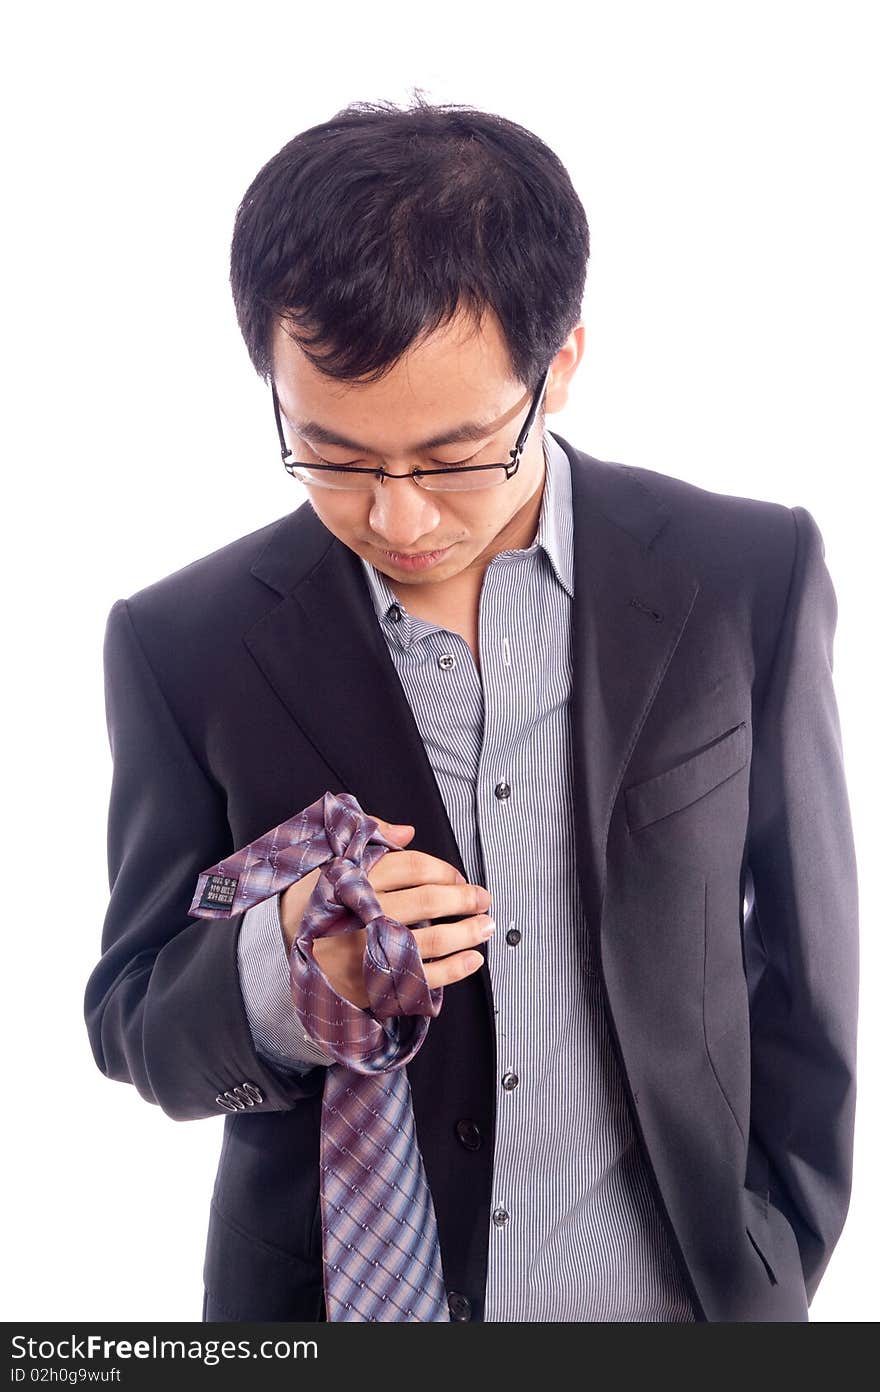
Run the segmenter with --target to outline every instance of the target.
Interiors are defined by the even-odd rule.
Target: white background
[[[154,3],[150,6],[28,4],[6,22],[4,69],[3,441],[7,747],[5,755],[5,1187],[6,1319],[200,1319],[201,1261],[223,1118],[180,1124],[95,1068],[82,1019],[82,989],[97,959],[108,894],[104,837],[111,765],[104,721],[101,643],[112,602],[295,508],[303,497],[279,463],[268,391],[253,372],[237,329],[226,276],[234,208],[256,171],[289,138],[355,99],[405,101],[417,86],[431,99],[493,109],[536,131],[563,159],[585,206],[593,239],[584,306],[588,344],[569,407],[547,423],[587,453],[672,474],[710,489],[808,507],[821,528],[839,605],[834,671],[859,859],[863,930],[860,1106],[851,1216],[810,1312],[814,1321],[873,1320],[878,1204],[876,778],[876,509],[878,356],[876,6],[856,3],[583,3],[577,6],[463,5]]]

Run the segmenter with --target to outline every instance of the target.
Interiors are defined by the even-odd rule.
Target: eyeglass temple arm
[[[530,408],[515,446],[510,451],[511,459],[515,464],[521,454],[545,391],[552,364],[552,362],[545,371],[535,392]]]
[[[285,441],[281,419],[280,406],[275,388],[274,379],[271,379],[271,389],[274,413],[280,446],[282,461],[286,464],[288,458],[292,455],[293,451],[287,446]]]

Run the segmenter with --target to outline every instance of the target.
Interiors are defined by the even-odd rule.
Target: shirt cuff
[[[280,1069],[302,1074],[315,1066],[332,1066],[337,1061],[307,1036],[294,1010],[291,994],[289,955],[280,923],[280,891],[244,912],[238,940],[238,966],[242,995],[256,1051],[270,1064]]]

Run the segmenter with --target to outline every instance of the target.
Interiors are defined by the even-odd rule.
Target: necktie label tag
[[[209,876],[199,903],[199,908],[228,908],[232,905],[238,883],[238,878],[214,874]]]

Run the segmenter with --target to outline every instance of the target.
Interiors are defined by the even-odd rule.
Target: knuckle
[[[419,886],[416,891],[416,904],[420,917],[431,920],[441,916],[447,911],[444,893],[442,887],[431,884]]]
[[[451,981],[459,980],[468,973],[469,968],[465,953],[457,953],[454,957],[450,958],[447,964],[448,978]]]
[[[419,942],[420,954],[424,957],[435,957],[440,955],[440,936],[437,929],[429,926],[420,931]]]
[[[395,854],[394,868],[396,872],[400,874],[407,887],[420,888],[430,879],[430,874],[427,869],[425,863],[427,859],[422,852],[403,850]]]

